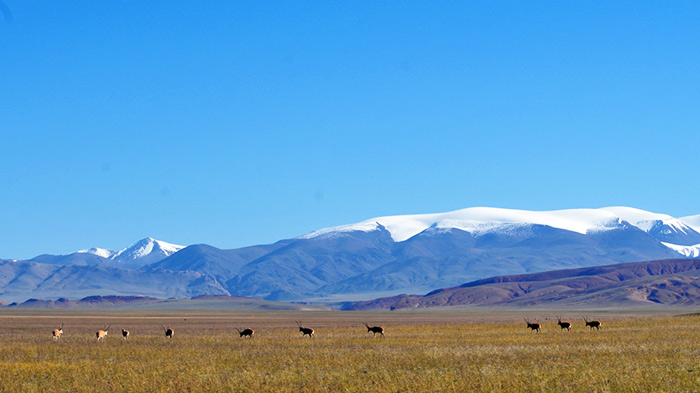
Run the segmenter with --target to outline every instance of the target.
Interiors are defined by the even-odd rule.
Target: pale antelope
[[[294,321],[297,323],[299,330],[302,334],[302,337],[307,335],[310,337],[314,337],[314,329],[312,328],[302,327],[299,321]]]
[[[539,334],[540,330],[540,324],[538,323],[530,323],[529,320],[530,319],[524,318],[527,324],[527,328],[529,328],[533,331],[537,331]]]
[[[173,339],[172,338],[174,334],[174,329],[170,328],[171,327],[165,328],[165,326],[162,326],[165,333],[165,337],[171,339]]]
[[[600,330],[601,324],[601,322],[597,320],[589,320],[588,321],[587,316],[585,316],[583,317],[586,324],[585,326],[590,327],[590,329],[591,331],[594,327],[595,328],[598,330]]]
[[[557,315],[558,322],[559,323],[557,323],[562,330],[565,329],[568,331],[570,331],[571,327],[571,323],[566,321],[562,322],[561,318],[558,316]]]
[[[58,341],[63,333],[63,328],[64,324],[62,323],[58,329],[54,329],[52,332],[54,341]]]
[[[128,330],[122,329],[121,332],[122,330],[123,339],[126,340],[128,339],[129,334],[130,334]]]
[[[240,335],[240,338],[244,337],[252,338],[254,334],[254,330],[252,329],[247,328],[243,330],[236,328]]]
[[[98,330],[96,333],[96,334],[97,341],[101,341],[105,338],[104,337],[108,335],[108,331],[111,326],[111,324],[102,330]]]
[[[381,334],[382,337],[384,337],[384,328],[380,326],[374,326],[370,327],[367,323],[363,322],[364,326],[366,327],[368,332],[372,332],[375,337],[377,333]]]

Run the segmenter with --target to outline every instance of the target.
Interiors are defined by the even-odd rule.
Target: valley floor
[[[657,392],[695,392],[700,385],[700,315],[672,313],[587,313],[603,322],[601,331],[589,331],[577,313],[567,312],[562,316],[573,323],[572,332],[562,331],[556,324],[555,312],[310,312],[200,312],[146,311],[4,310],[0,311],[0,391],[7,392],[184,392],[347,392],[445,392],[486,391],[533,392],[547,391],[584,392],[652,391]],[[361,323],[385,326],[386,338],[373,337]],[[316,338],[301,337],[295,319],[316,330]],[[542,324],[542,333],[527,331],[523,317]],[[254,339],[239,338],[235,328],[255,328]],[[95,331],[112,324],[105,342],[96,342]],[[64,323],[64,336],[55,343],[51,337],[51,330]],[[172,340],[166,340],[161,326],[172,327],[176,331]],[[129,341],[121,339],[120,328],[130,329]]]

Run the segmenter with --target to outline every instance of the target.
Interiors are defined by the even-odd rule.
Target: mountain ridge
[[[173,244],[147,237],[138,241],[119,251],[115,251],[96,247],[77,251],[67,255],[82,254],[92,254],[117,262],[121,265],[130,268],[136,268],[153,263],[157,262],[176,253],[186,247]]]
[[[204,244],[181,247],[147,237],[118,252],[96,248],[61,256],[41,255],[27,261],[0,261],[0,299],[13,301],[24,298],[77,297],[88,295],[144,295],[158,297],[209,295],[228,295],[261,298],[270,300],[301,301],[312,298],[376,298],[378,293],[425,292],[487,277],[508,274],[521,274],[560,269],[695,256],[700,250],[700,244],[691,246],[700,236],[691,225],[670,216],[626,207],[611,207],[598,209],[572,209],[537,212],[521,210],[490,208],[468,208],[446,213],[381,217],[343,226],[320,229],[301,236],[272,243],[227,250]]]

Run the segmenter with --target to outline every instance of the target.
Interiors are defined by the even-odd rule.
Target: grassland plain
[[[541,392],[698,392],[700,384],[700,315],[594,314],[603,321],[602,331],[589,331],[577,313],[564,313],[575,325],[570,333],[558,328],[553,312],[364,312],[124,312],[33,310],[1,310],[0,315],[0,390],[4,392],[413,392]],[[361,322],[385,326],[387,338],[373,337]],[[316,338],[301,337],[294,319],[316,329]],[[544,325],[541,334],[527,330],[522,319],[524,315]],[[96,342],[95,331],[111,323],[110,334],[104,342]],[[256,329],[254,339],[240,338],[234,327]],[[64,335],[57,343],[52,340],[51,329],[65,323]],[[161,325],[174,327],[174,339],[166,340]],[[121,339],[120,328],[131,330],[129,341]]]

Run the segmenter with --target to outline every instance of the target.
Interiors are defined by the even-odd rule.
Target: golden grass
[[[700,387],[700,316],[604,317],[601,332],[585,330],[583,320],[576,318],[572,332],[561,331],[553,320],[537,319],[544,326],[541,334],[530,332],[519,314],[437,313],[353,313],[331,312],[195,313],[162,313],[157,317],[142,313],[79,313],[67,311],[46,316],[34,311],[16,315],[0,314],[0,392],[425,392],[505,391],[514,392],[562,391],[570,392],[695,392]],[[295,318],[316,329],[316,338],[302,338],[295,324]],[[361,321],[386,327],[386,338],[374,337],[362,326]],[[101,343],[96,342],[95,331],[111,323],[110,335]],[[52,341],[51,330],[61,323],[65,324],[64,335],[59,342]],[[254,339],[240,338],[234,327],[256,329]],[[173,340],[166,340],[160,325],[173,326],[175,333]],[[128,342],[122,340],[120,330],[123,326],[132,332]]]

